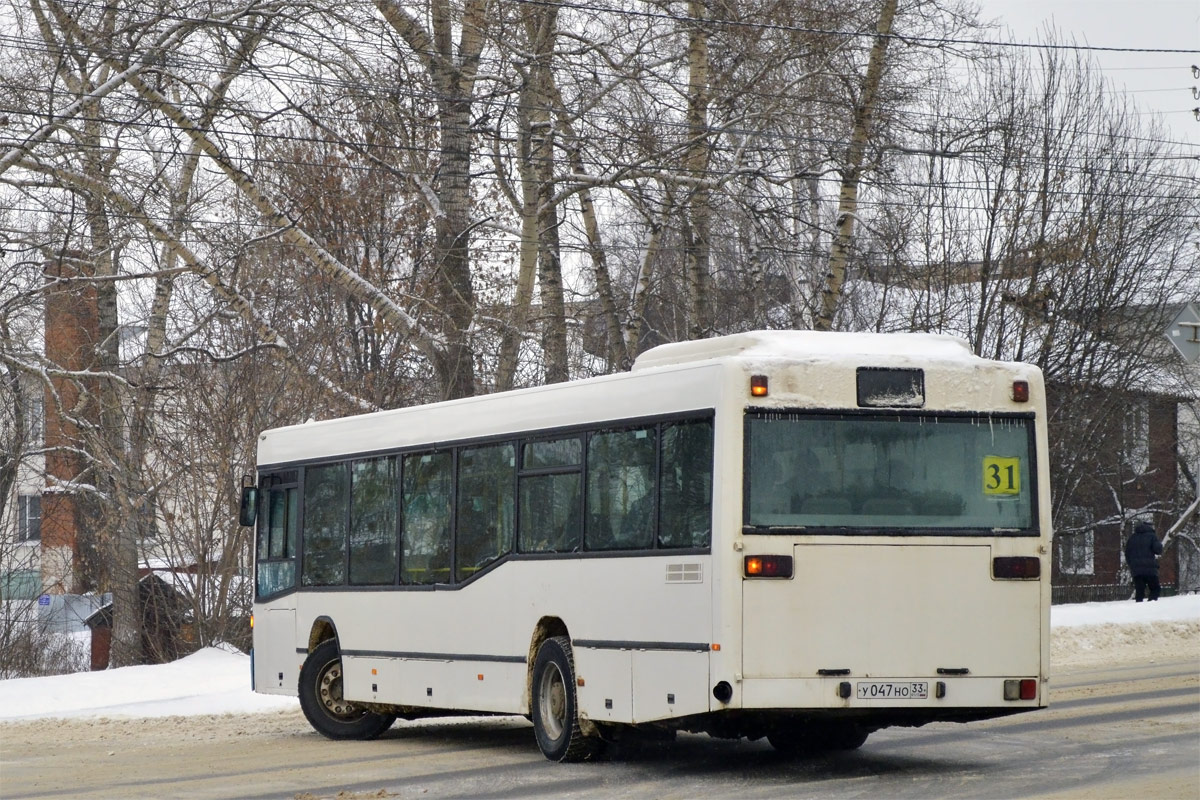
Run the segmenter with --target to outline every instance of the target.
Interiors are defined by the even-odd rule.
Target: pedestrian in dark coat
[[[1134,524],[1134,531],[1127,541],[1125,547],[1125,556],[1134,582],[1136,602],[1142,602],[1149,589],[1149,600],[1153,601],[1158,599],[1160,594],[1160,584],[1158,576],[1158,557],[1163,551],[1162,543],[1158,540],[1153,526],[1144,520]]]

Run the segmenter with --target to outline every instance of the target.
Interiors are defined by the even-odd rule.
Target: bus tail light
[[[791,578],[793,574],[793,556],[781,555],[752,555],[744,557],[744,573],[745,577],[778,578]]]
[[[1028,402],[1030,398],[1030,389],[1028,381],[1022,380],[1017,380],[1012,383],[1012,388],[1011,399],[1015,402]]]
[[[1007,556],[1009,557],[994,557],[993,562],[993,578],[1000,579],[1032,580],[1040,578],[1040,559],[1035,557]]]
[[[1009,701],[1014,700],[1032,700],[1037,698],[1037,683],[1036,679],[1011,679],[1004,681],[1004,699]]]

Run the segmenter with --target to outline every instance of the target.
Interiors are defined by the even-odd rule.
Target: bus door
[[[298,470],[262,474],[260,481],[260,502],[257,523],[255,572],[254,665],[256,691],[293,694],[298,677],[295,622],[296,596],[295,592],[298,525]]]

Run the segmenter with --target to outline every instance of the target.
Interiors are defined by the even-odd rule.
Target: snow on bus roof
[[[664,344],[648,350],[637,358],[633,366],[635,370],[727,357],[770,358],[822,361],[834,361],[863,356],[889,356],[934,361],[978,361],[965,340],[948,334],[835,332],[804,330],[762,330],[692,341]]]

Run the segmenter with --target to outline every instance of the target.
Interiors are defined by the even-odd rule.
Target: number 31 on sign
[[[983,469],[983,493],[989,495],[1015,495],[1020,494],[1020,459],[1015,457],[985,456],[982,463]]]

